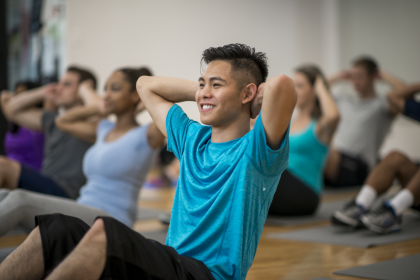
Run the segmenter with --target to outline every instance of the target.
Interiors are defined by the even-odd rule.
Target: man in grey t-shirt
[[[86,80],[91,80],[96,88],[96,78],[91,72],[77,67],[69,67],[66,72],[61,78],[58,84],[50,84],[30,91],[24,92],[11,98],[5,107],[5,112],[13,122],[23,127],[38,131],[43,131],[45,135],[44,155],[41,173],[17,162],[0,156],[0,188],[14,189],[19,188],[42,193],[74,199],[78,197],[80,189],[86,181],[82,168],[84,153],[93,144],[77,138],[59,129],[55,124],[55,120],[58,114],[50,108],[36,109],[35,105],[46,99],[58,107],[67,110],[81,104],[78,93],[79,84]]]
[[[336,103],[339,109],[341,118],[325,168],[325,178],[328,185],[340,187],[341,186],[362,185],[366,178],[369,172],[376,164],[379,149],[388,131],[394,115],[389,109],[387,101],[385,96],[379,96],[375,91],[374,86],[375,82],[378,78],[382,79],[395,89],[404,86],[403,82],[387,73],[379,70],[376,62],[371,57],[360,57],[354,61],[351,71],[344,71],[330,79],[330,84],[342,80],[350,80],[357,94],[356,96],[346,96],[340,95],[336,97]]]

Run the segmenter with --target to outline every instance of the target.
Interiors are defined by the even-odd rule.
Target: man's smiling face
[[[203,75],[199,79],[200,87],[196,94],[196,100],[198,108],[200,112],[200,119],[202,123],[206,125],[217,126],[224,125],[236,120],[239,117],[242,106],[243,106],[240,92],[237,81],[232,77],[231,70],[231,63],[224,61],[217,60],[209,63]]]

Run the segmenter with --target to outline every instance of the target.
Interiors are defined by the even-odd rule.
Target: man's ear
[[[245,104],[252,101],[256,95],[258,90],[257,86],[253,83],[249,83],[244,89],[244,96],[242,102],[242,104]]]

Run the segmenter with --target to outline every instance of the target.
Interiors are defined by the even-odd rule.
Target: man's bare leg
[[[339,166],[341,159],[341,155],[336,149],[332,148],[326,162],[324,170],[324,175],[327,180],[331,182],[335,181],[338,175]]]
[[[6,157],[0,156],[0,188],[14,189],[18,187],[18,182],[21,170],[21,166],[18,162],[7,159]]]
[[[387,97],[389,108],[391,112],[395,114],[401,113],[405,112],[404,111],[405,100],[404,97],[399,96],[395,94],[388,94]]]
[[[406,187],[406,189],[410,190],[414,197],[414,205],[416,206],[420,204],[420,169],[419,167],[417,171],[415,174],[409,182]]]
[[[97,219],[91,228],[85,235],[76,247],[64,261],[58,265],[56,269],[50,274],[47,280],[58,280],[77,279],[84,280],[99,279],[105,267],[106,257],[106,251],[107,243],[105,230],[103,220],[101,219]]]
[[[37,226],[30,234],[24,242],[13,252],[0,264],[0,279],[18,280],[19,279],[42,279],[44,272],[44,262],[42,244],[41,239],[40,232]]]
[[[417,171],[418,167],[413,163],[405,156],[398,152],[392,152],[384,158],[372,171],[365,182],[365,185],[368,185],[375,189],[378,195],[384,193],[389,189],[393,182],[394,178],[397,178],[402,186],[405,187]]]

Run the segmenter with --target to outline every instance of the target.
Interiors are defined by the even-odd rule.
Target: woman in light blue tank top
[[[327,82],[322,72],[318,67],[311,65],[307,65],[296,69],[294,77],[295,87],[298,96],[297,105],[297,114],[293,119],[290,130],[289,141],[289,164],[287,169],[282,175],[275,194],[269,211],[269,215],[310,215],[314,213],[318,206],[323,187],[323,169],[328,153],[328,146],[339,121],[339,113],[333,99],[330,94]]]
[[[153,123],[146,126],[139,126],[134,118],[141,105],[135,86],[138,78],[143,75],[151,75],[149,71],[123,68],[114,72],[106,83],[105,92],[103,99],[95,92],[89,81],[83,82],[80,86],[79,90],[84,106],[75,107],[56,119],[56,124],[60,129],[84,140],[96,143],[86,152],[83,163],[83,169],[88,181],[80,192],[80,196],[77,201],[21,190],[0,190],[0,235],[4,234],[19,224],[29,228],[34,228],[34,216],[46,214],[59,213],[76,217],[91,225],[97,216],[112,216],[128,226],[132,226],[136,218],[139,191],[164,139],[163,135]],[[112,114],[116,114],[116,124],[102,118]]]

